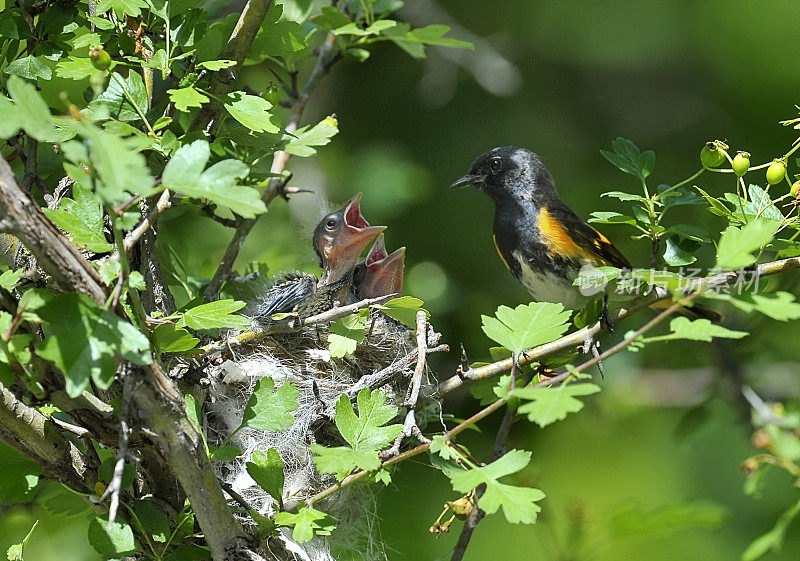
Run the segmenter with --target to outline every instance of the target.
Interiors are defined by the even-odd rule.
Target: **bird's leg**
[[[606,327],[610,333],[614,333],[614,325],[611,320],[609,312],[608,303],[608,296],[606,293],[603,298],[603,307],[600,315],[599,320],[602,326]]]

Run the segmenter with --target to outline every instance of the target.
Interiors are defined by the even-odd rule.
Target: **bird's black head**
[[[483,191],[496,201],[510,197],[521,199],[533,197],[538,191],[544,192],[553,190],[553,180],[538,155],[526,149],[513,146],[501,146],[493,149],[479,156],[472,164],[468,173],[452,184],[450,188],[457,188],[471,185]]]

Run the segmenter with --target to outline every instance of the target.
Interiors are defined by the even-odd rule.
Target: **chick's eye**
[[[330,230],[331,229],[335,228],[337,224],[337,220],[334,218],[329,218],[326,222],[326,228]]]
[[[500,171],[502,167],[502,161],[499,157],[495,157],[490,160],[489,165],[491,172],[496,173]]]

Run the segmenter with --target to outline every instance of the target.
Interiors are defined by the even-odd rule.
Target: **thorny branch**
[[[286,133],[284,139],[290,138],[291,134],[296,131],[305,108],[308,101],[322,79],[328,72],[339,56],[335,53],[336,37],[333,33],[329,33],[322,45],[318,48],[317,63],[302,91],[292,101],[292,107],[290,119],[285,128]],[[231,273],[234,263],[242,248],[246,239],[256,222],[256,219],[240,219],[232,239],[225,251],[220,263],[204,293],[203,297],[204,303],[215,299],[220,289]],[[270,171],[275,176],[271,178],[261,198],[267,206],[277,195],[281,194],[286,185],[287,180],[284,176],[285,168],[290,155],[283,150],[275,151]]]

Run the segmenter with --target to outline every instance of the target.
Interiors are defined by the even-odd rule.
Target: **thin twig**
[[[329,63],[333,57],[336,44],[336,36],[330,32],[319,49],[317,63],[302,91],[293,102],[291,114],[285,129],[284,139],[288,139],[297,129],[304,110],[309,99],[324,76],[330,69]],[[241,219],[234,235],[225,252],[216,271],[205,291],[203,297],[204,303],[215,299],[220,289],[231,273],[235,262],[243,246],[246,239],[256,222],[256,219]],[[283,150],[279,150],[274,154],[270,172],[275,175],[270,180],[261,198],[267,206],[279,194],[286,184],[283,174],[290,155]]]
[[[409,395],[404,405],[413,409],[416,407],[422,380],[426,365],[427,337],[427,313],[423,310],[419,310],[416,315],[417,362],[413,376]]]
[[[171,194],[169,190],[165,189],[159,198],[154,208],[150,211],[145,219],[137,226],[125,236],[124,243],[124,248],[127,253],[131,249],[150,227],[154,227],[160,215],[172,205],[170,200]]]
[[[123,384],[122,400],[120,410],[119,446],[117,460],[115,464],[112,480],[100,499],[101,503],[110,493],[111,497],[109,507],[107,530],[111,531],[117,514],[124,470],[128,447],[129,427],[128,420],[132,396],[133,378],[129,371],[127,363],[123,363],[120,372]]]
[[[475,491],[473,502],[473,507],[466,519],[463,527],[453,551],[450,561],[461,561],[477,524],[480,522],[485,515],[484,511],[480,509],[479,504],[480,499],[485,492],[486,488],[485,484],[478,487]],[[516,415],[516,408],[509,405],[506,410],[497,433],[495,441],[489,462],[493,462],[503,456],[507,450],[507,442],[514,419]]]
[[[599,356],[584,363],[572,370],[536,384],[530,387],[547,387],[564,381],[575,373],[579,373],[593,365],[599,360],[604,359],[628,346],[643,333],[653,327],[665,318],[671,315],[697,294],[693,294],[680,302],[675,303],[660,313],[644,326],[622,341]],[[445,433],[443,437],[446,442],[495,411],[507,403],[506,399],[502,398],[487,406]],[[341,482],[326,489],[306,499],[305,504],[309,506],[360,480],[371,472],[359,471],[344,478]],[[430,443],[425,443],[391,458],[385,461],[380,465],[379,469],[407,459],[422,453],[428,450]]]
[[[227,339],[209,344],[202,348],[201,357],[214,352],[221,352],[231,348],[249,344],[255,344],[276,333],[288,333],[298,331],[304,327],[316,324],[335,321],[341,318],[373,305],[380,305],[397,296],[395,293],[389,295],[368,299],[344,306],[336,307],[306,319],[294,318],[284,322],[274,324],[262,331],[247,331]]]

